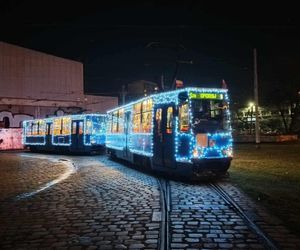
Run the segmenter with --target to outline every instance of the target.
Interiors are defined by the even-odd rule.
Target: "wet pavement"
[[[160,185],[155,175],[144,173],[110,160],[105,156],[69,156],[20,153],[0,154],[0,249],[165,249],[160,240],[163,234],[161,227],[163,219],[162,214]],[[171,249],[262,249],[267,248],[262,241],[248,226],[233,209],[204,183],[184,183],[172,180],[170,184],[171,201],[169,215],[169,230],[165,235]],[[256,223],[260,225],[276,242],[283,249],[300,249],[300,241],[287,230],[275,219],[270,216],[261,208],[254,203],[244,194],[225,180],[220,183],[244,210],[253,214]]]

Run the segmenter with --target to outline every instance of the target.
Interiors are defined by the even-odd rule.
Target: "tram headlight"
[[[196,147],[193,151],[193,158],[198,158],[202,157],[203,153],[203,150]]]
[[[213,139],[209,139],[209,144],[208,142],[209,146],[210,147],[214,147],[216,144],[216,140]]]
[[[223,148],[222,152],[225,157],[233,157],[233,152],[232,147],[229,147],[224,149]]]

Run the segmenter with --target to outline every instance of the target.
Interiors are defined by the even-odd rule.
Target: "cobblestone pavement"
[[[256,234],[251,231],[249,227],[236,211],[229,205],[206,183],[199,183],[195,184],[170,181],[171,206],[170,207],[170,227],[169,236],[171,249],[269,249]],[[225,179],[225,180],[217,182],[240,207],[254,223],[260,227],[268,237],[270,237],[279,249],[300,249],[300,240],[285,228],[279,220],[266,212],[263,207],[257,205],[254,201]]]
[[[160,192],[158,183],[155,177],[124,166],[120,163],[108,160],[106,156],[62,156],[24,153],[4,154],[0,153],[0,183],[1,187],[0,220],[0,249],[158,249],[160,232]],[[264,249],[264,246],[235,211],[227,204],[206,183],[185,183],[172,180],[170,184],[171,200],[169,218],[169,239],[171,249]],[[269,215],[236,187],[225,180],[219,183],[231,196],[254,220],[261,227],[277,242],[282,249],[300,249],[299,240],[286,230],[279,221]],[[57,183],[49,188],[24,199],[17,200],[13,198],[23,192],[30,192],[53,179],[60,177],[67,169],[64,159],[74,163],[75,172],[63,181]],[[17,162],[16,167],[11,167],[7,162]]]
[[[189,184],[171,182],[171,193],[172,207],[170,215],[171,225],[171,248],[176,248],[213,249],[233,248],[236,249],[240,248],[253,249],[264,249],[264,246],[258,240],[256,235],[250,231],[248,227],[236,212],[229,206],[225,202],[218,194],[214,193],[208,185],[204,184],[193,185]]]
[[[36,248],[77,249],[138,249],[142,248],[157,249],[160,223],[152,220],[153,213],[160,211],[160,198],[157,182],[155,178],[121,166],[105,159],[105,165],[100,162],[101,157],[79,157],[63,156],[63,158],[71,159],[77,167],[77,172],[72,174],[69,178],[46,190],[26,199],[16,201],[6,200],[0,204],[0,249],[32,249]],[[40,172],[38,171],[32,175],[38,177]]]
[[[259,227],[264,230],[264,232],[268,234],[278,246],[282,249],[300,249],[300,240],[291,232],[284,227],[281,221],[277,218],[271,215],[261,206],[255,202],[238,188],[230,183],[229,181],[224,180],[218,183],[234,200]]]
[[[23,157],[19,155],[8,153],[1,153],[0,156],[0,202],[3,202],[3,200],[16,197],[16,196],[26,192],[30,192],[47,183],[59,177],[66,170],[66,166],[62,163],[57,160],[53,161],[54,160],[50,161],[45,157],[37,159],[30,157]]]

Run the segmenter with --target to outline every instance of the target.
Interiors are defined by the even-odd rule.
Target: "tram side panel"
[[[106,124],[105,126],[106,119],[106,115],[94,114],[90,114],[88,115],[74,115],[28,121],[24,121],[23,126],[23,143],[30,148],[31,151],[57,152],[62,153],[83,153],[98,152],[104,148],[105,144]]]

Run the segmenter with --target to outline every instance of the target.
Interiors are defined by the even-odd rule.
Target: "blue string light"
[[[153,156],[154,135],[153,134],[155,114],[154,113],[154,108],[162,104],[169,104],[173,103],[177,106],[179,102],[178,94],[185,92],[188,92],[189,114],[189,123],[191,126],[193,119],[193,115],[191,103],[189,96],[190,93],[206,93],[202,96],[214,96],[221,98],[229,104],[227,89],[207,88],[186,88],[152,95],[111,110],[107,112],[108,116],[119,109],[123,109],[127,112],[131,112],[131,116],[134,113],[133,107],[134,105],[151,99],[153,103],[152,108],[152,112],[151,133],[134,133],[132,130],[132,116],[128,122],[128,148],[130,152],[141,155],[151,157]],[[179,131],[179,121],[178,117],[175,117],[174,155],[176,162],[184,162],[191,163],[194,158],[200,159],[219,158],[225,158],[232,157],[232,132],[230,122],[230,113],[229,109],[225,110],[226,123],[230,125],[228,127],[224,132],[206,133],[207,137],[207,143],[214,141],[214,145],[198,146],[196,140],[196,136],[189,125],[188,131],[183,132]],[[119,143],[125,139],[120,137],[126,134],[114,133],[109,133],[107,136],[106,147],[112,149],[123,150],[126,146],[125,141],[120,148]],[[184,155],[179,145],[184,141],[188,141],[188,154]],[[110,127],[112,120],[109,118],[108,127]],[[208,95],[210,94],[219,94],[217,95]]]
[[[53,127],[50,133],[51,139],[51,144],[55,146],[72,146],[72,122],[75,121],[83,122],[84,125],[82,133],[83,135],[83,143],[85,146],[100,145],[105,145],[106,131],[106,114],[82,114],[80,115],[70,115],[66,116],[56,117],[41,119],[29,120],[23,121],[23,132],[22,141],[24,145],[39,145],[43,146],[46,145],[46,135],[47,133],[46,128],[46,124],[51,124],[54,126],[54,120],[58,119],[59,124],[62,118],[64,121],[68,121],[67,124],[63,124],[64,128],[69,132],[65,134],[54,134],[54,129]],[[31,125],[43,120],[45,127],[43,133],[39,135],[33,135],[28,133]]]

